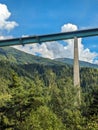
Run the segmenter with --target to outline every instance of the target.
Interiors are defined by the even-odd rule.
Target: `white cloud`
[[[98,60],[95,60],[94,63],[97,64],[98,64]]]
[[[85,50],[83,43],[82,45],[82,40],[80,37],[78,40],[79,54],[79,58],[80,60],[88,62],[93,63],[94,59],[98,56],[98,54],[94,52],[91,52],[89,48],[86,48]],[[67,46],[65,46],[66,51],[67,55],[69,51],[70,52],[70,56],[69,54],[68,58],[72,58],[73,56],[73,41],[74,43],[73,39],[69,39],[71,40],[66,40],[67,44]],[[75,25],[69,23],[67,24],[66,24],[61,27],[61,31],[63,32],[72,31],[78,30],[78,27]]]
[[[0,36],[0,40],[2,40],[6,38],[4,36]]]
[[[68,24],[64,24],[61,28],[61,32],[65,32],[74,31],[78,30],[78,27],[76,25],[69,23]]]
[[[0,40],[9,39],[13,38],[13,36],[0,36]]]
[[[4,30],[9,31],[13,29],[14,29],[15,26],[19,26],[18,25],[15,21],[8,21],[8,19],[9,19],[11,15],[11,11],[10,13],[6,5],[5,4],[1,4],[0,2],[0,40],[12,38],[14,36],[7,36],[3,34],[3,32]]]
[[[52,51],[48,50],[47,45],[49,43],[44,43],[40,45],[41,44],[36,43],[35,44],[31,44],[23,46],[19,45],[21,46],[14,46],[15,48],[21,50],[30,54],[36,55],[37,54],[41,55],[40,56],[52,59],[54,57]]]
[[[6,5],[4,4],[0,4],[0,31],[5,30],[9,31],[12,30],[15,26],[19,26],[18,25],[15,21],[7,21],[10,16],[11,16],[11,11],[10,13]]]
[[[65,53],[67,52],[66,51],[63,45],[58,42],[45,42],[47,43],[42,43],[41,45],[37,43],[33,44],[31,44],[23,46],[19,45],[21,46],[14,46],[15,48],[31,54],[36,55],[37,54],[41,56],[42,57],[53,59],[58,58],[64,57],[62,58],[67,57],[69,56],[71,59],[70,54],[70,52]]]

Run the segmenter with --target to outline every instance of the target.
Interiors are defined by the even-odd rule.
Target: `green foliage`
[[[46,59],[43,59],[24,54],[25,53],[17,53],[17,51],[12,49],[5,48],[0,54],[1,58],[0,65],[0,130],[57,130],[98,130],[98,69],[85,68],[81,68],[80,72],[81,76],[81,91],[74,87],[72,81],[72,67],[67,65],[66,65]],[[78,103],[78,94],[79,90],[81,93],[81,107]],[[13,53],[13,57],[12,54],[10,54]]]
[[[31,130],[29,129],[38,130],[55,130],[53,129],[59,130],[63,130],[65,129],[60,119],[58,119],[56,115],[47,107],[46,106],[43,106],[39,107],[36,111],[32,111],[29,116],[28,118],[27,116],[25,123],[26,123],[25,127],[23,123],[23,126],[20,128],[23,128],[25,130]]]

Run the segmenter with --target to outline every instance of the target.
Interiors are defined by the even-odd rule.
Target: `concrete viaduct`
[[[97,36],[98,34],[98,28],[94,28],[90,29],[80,30],[77,31],[65,32],[53,34],[41,35],[36,36],[35,34],[35,36],[31,36],[18,38],[14,38],[10,39],[0,40],[0,47],[8,46],[21,45],[29,44],[33,43],[31,44],[37,43],[41,44],[43,42],[55,41],[59,40],[74,39],[74,68],[73,73],[74,75],[73,78],[74,76],[73,80],[74,86],[76,86],[80,87],[80,83],[79,68],[78,47],[78,38],[89,37],[93,36]]]

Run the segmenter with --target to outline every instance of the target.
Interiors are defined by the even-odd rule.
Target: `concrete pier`
[[[74,77],[74,86],[80,86],[80,81],[79,68],[79,62],[78,49],[78,38],[76,36],[74,39],[74,73],[73,71]]]
[[[76,98],[77,97],[75,105],[76,103],[77,106],[81,104],[81,94],[80,90],[81,92],[80,85],[80,80],[79,67],[79,60],[78,47],[78,39],[76,36],[74,39],[74,71],[73,69],[74,73],[73,71],[74,80],[73,78],[74,84],[74,85],[77,89],[77,94]]]

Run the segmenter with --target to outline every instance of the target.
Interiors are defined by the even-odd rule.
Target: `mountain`
[[[0,50],[0,60],[3,60],[11,62],[9,63],[20,64],[32,64],[36,63],[45,65],[49,65],[60,64],[61,65],[65,63],[60,63],[56,61],[45,58],[40,57],[32,55],[16,49],[12,47],[1,47]]]
[[[94,68],[98,68],[98,65],[96,64],[88,63],[90,62],[79,61],[80,67],[87,67]],[[73,65],[74,60],[73,59],[63,58],[58,58],[54,60],[57,61],[68,64]]]
[[[0,49],[0,60],[3,60],[10,61],[10,63],[21,64],[32,64],[36,63],[45,65],[65,65],[63,64],[73,65],[73,59],[63,58],[58,58],[53,60],[46,58],[44,58],[36,56],[26,53],[22,51],[20,51],[14,48],[10,47],[3,47],[1,48]],[[87,62],[81,61],[79,61],[81,67],[85,67],[98,68],[98,65],[96,64],[92,64]]]

